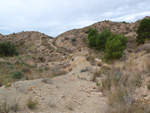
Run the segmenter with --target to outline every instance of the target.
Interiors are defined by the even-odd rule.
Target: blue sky
[[[68,30],[76,28],[81,28],[92,24],[96,22],[105,20],[120,21],[134,22],[146,16],[150,16],[150,0],[114,0],[116,1],[108,0],[0,0],[0,33],[3,34],[9,34],[14,32],[29,31],[38,31],[49,35],[54,37]]]

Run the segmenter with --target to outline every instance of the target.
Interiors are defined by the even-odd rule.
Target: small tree
[[[96,47],[96,36],[92,36],[88,38],[89,42],[89,47],[92,48]]]
[[[98,33],[98,31],[96,29],[92,28],[90,28],[89,31],[88,35],[89,47],[91,48],[96,47],[96,37]]]
[[[114,59],[122,57],[124,49],[125,49],[127,41],[127,38],[123,36],[115,35],[117,34],[113,34],[109,36],[107,42],[106,41],[105,53],[104,58],[107,59]]]
[[[7,56],[5,57],[10,56],[18,55],[18,51],[17,53],[15,46],[12,42],[7,41],[5,42],[0,42],[0,56]]]
[[[98,32],[96,29],[92,28],[90,28],[89,31],[88,35],[88,39],[92,36],[96,36]]]
[[[137,30],[137,32],[138,36],[137,36],[136,40],[138,43],[139,44],[144,44],[145,41],[150,39],[150,19],[143,19],[140,24]]]
[[[105,47],[107,39],[111,34],[111,32],[104,29],[102,32],[103,33],[98,34],[96,38],[96,49],[99,50],[105,50]]]

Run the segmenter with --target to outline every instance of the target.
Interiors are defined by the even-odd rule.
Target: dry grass
[[[105,79],[103,79],[101,85],[101,89],[107,97],[109,102],[109,107],[107,112],[105,113],[150,113],[145,111],[149,109],[147,108],[144,109],[146,110],[141,110],[143,109],[138,106],[134,104],[136,103],[132,95],[133,92],[136,87],[140,87],[142,82],[142,78],[141,78],[140,74],[130,75],[132,74],[128,73],[124,70],[118,70],[114,69],[110,71],[106,75]]]
[[[19,111],[19,107],[18,102],[14,100],[12,103],[9,102],[5,99],[1,99],[0,102],[1,103],[0,106],[0,113],[9,113],[11,111],[15,112]]]
[[[26,104],[29,109],[35,109],[39,103],[37,99],[34,100],[31,96],[27,101],[27,103]]]

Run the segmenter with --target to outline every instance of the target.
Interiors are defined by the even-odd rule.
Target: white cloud
[[[43,32],[49,35],[54,36],[58,35],[63,32],[71,29],[83,27],[94,23],[95,22],[103,20],[108,19],[116,21],[135,21],[144,17],[145,16],[150,15],[150,1],[148,0],[123,0],[125,1],[119,0],[114,1],[110,0],[60,0],[27,0],[0,0],[0,33],[6,34],[14,32],[19,32],[23,30],[25,31],[32,30]]]

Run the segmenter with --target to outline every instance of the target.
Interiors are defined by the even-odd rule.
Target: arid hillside
[[[0,59],[0,113],[72,113],[146,113],[150,113],[149,105],[150,105],[150,55],[150,44],[147,40],[142,44],[138,45],[136,41],[137,34],[136,32],[141,21],[140,19],[134,23],[118,22],[114,22],[108,20],[99,22],[84,28],[71,30],[59,35],[55,38],[35,31],[31,31],[9,34],[11,35],[4,35],[0,34],[0,42],[10,41],[14,44],[19,55],[7,57],[1,56]],[[109,30],[113,33],[128,37],[128,41],[122,57],[107,61],[103,60],[105,51],[99,51],[88,47],[88,38],[89,28],[96,28],[100,34],[105,29]],[[150,18],[149,16],[144,18]]]

